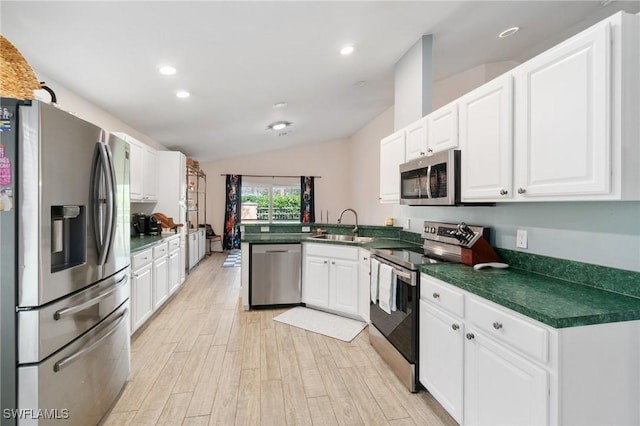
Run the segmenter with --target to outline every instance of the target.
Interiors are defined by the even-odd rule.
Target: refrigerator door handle
[[[97,142],[95,148],[92,168],[91,185],[91,201],[94,237],[96,242],[98,257],[97,265],[101,266],[104,265],[110,248],[113,228],[115,201],[115,194],[113,186],[113,175],[105,143]]]
[[[68,356],[63,358],[55,363],[53,368],[54,372],[58,372],[98,347],[100,343],[116,331],[120,325],[128,316],[128,310],[126,307],[122,314],[112,322],[110,328],[97,340],[91,344]],[[86,335],[94,334],[99,330],[95,330]]]
[[[107,205],[111,213],[107,225],[108,226],[107,233],[109,237],[107,246],[106,247],[106,251],[105,262],[111,252],[115,238],[115,234],[117,226],[117,197],[116,190],[117,186],[115,168],[112,154],[109,146],[105,144],[102,144],[105,152],[104,162],[105,169],[108,171],[107,180],[111,182],[107,185],[108,194],[107,195],[108,201]]]
[[[83,310],[98,303],[112,294],[121,288],[127,281],[128,275],[126,274],[119,280],[118,280],[112,288],[87,301],[77,305],[71,307],[67,307],[59,310],[54,313],[53,317],[55,320],[59,320],[74,314]]]

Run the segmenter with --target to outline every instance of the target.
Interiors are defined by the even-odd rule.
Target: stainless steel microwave
[[[407,205],[453,205],[460,204],[460,150],[448,150],[428,156],[421,157],[400,165],[400,203]]]

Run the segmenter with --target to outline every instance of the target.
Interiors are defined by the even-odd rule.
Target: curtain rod
[[[267,177],[276,178],[298,178],[302,176],[300,175],[258,175],[244,174],[240,174],[241,176],[245,177],[264,177],[269,178]],[[310,177],[317,178],[322,178],[322,176],[312,176]],[[227,174],[221,173],[220,176],[227,176]]]

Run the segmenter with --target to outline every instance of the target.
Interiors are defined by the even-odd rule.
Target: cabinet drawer
[[[493,337],[497,338],[539,361],[546,363],[548,359],[548,333],[544,328],[520,318],[502,309],[499,309],[474,299],[468,299],[466,305],[466,320],[476,325]]]
[[[154,246],[153,249],[153,259],[158,259],[168,254],[168,243],[165,241]]]
[[[433,278],[426,275],[422,274],[420,284],[420,295],[421,299],[428,301],[457,316],[463,317],[464,313],[464,295],[461,293],[451,288],[447,285],[443,285]]]
[[[324,257],[328,257],[333,259],[358,260],[358,247],[349,247],[330,244],[306,244],[305,251],[306,255],[311,255]]]
[[[179,235],[168,240],[168,251],[171,252],[172,252],[180,247],[181,243]]]
[[[152,262],[153,258],[153,251],[151,248],[132,255],[131,259],[132,267],[132,271],[135,271],[148,264]]]

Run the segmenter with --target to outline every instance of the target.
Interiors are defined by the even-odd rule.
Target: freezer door
[[[21,311],[18,314],[18,364],[37,363],[77,338],[103,320],[120,305],[129,298],[130,291],[129,276],[129,269],[122,271],[80,292],[40,308]]]
[[[96,245],[90,222],[89,207],[91,169],[94,146],[103,132],[96,126],[48,104],[34,101],[32,106],[21,106],[19,110],[20,124],[20,151],[18,161],[19,176],[18,219],[18,303],[20,307],[38,306],[55,300],[95,282],[101,278],[97,263]]]
[[[95,425],[108,410],[125,384],[130,372],[128,320],[128,300],[101,323],[73,343],[36,365],[22,366],[18,368],[18,410],[26,414],[20,418],[18,425]]]

